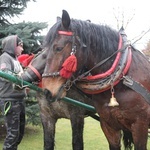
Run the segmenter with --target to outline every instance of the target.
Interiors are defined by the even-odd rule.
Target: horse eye
[[[58,52],[62,51],[63,47],[57,47],[56,50]]]

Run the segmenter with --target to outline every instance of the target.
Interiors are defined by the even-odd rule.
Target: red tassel
[[[65,78],[70,78],[73,72],[75,72],[77,68],[77,60],[75,56],[76,55],[72,55],[68,57],[65,61],[62,66],[63,67],[60,71],[60,75]]]
[[[60,76],[62,76],[62,77],[67,79],[71,77],[72,74],[73,73],[66,70],[64,68],[60,70]]]

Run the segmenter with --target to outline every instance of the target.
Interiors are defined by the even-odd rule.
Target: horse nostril
[[[44,93],[46,97],[47,101],[48,100],[52,99],[52,95],[50,91],[48,89],[44,89]]]

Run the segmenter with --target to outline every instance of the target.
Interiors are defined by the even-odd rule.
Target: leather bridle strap
[[[42,78],[42,76],[41,75],[36,68],[35,68],[30,64],[29,63],[28,68],[29,68],[34,72],[39,79],[40,81]]]

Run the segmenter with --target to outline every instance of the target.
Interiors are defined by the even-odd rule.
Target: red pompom
[[[30,56],[28,55],[30,54],[23,54],[19,56],[18,57],[18,61],[21,63]]]
[[[75,72],[77,68],[77,60],[75,56],[76,55],[72,55],[68,57],[65,61],[62,66],[62,69],[60,71],[60,75],[65,78],[70,78],[73,72]]]
[[[34,54],[28,55],[30,54],[23,54],[19,56],[18,55],[18,59],[20,63],[21,63],[23,67],[27,67],[31,61],[34,57]]]

